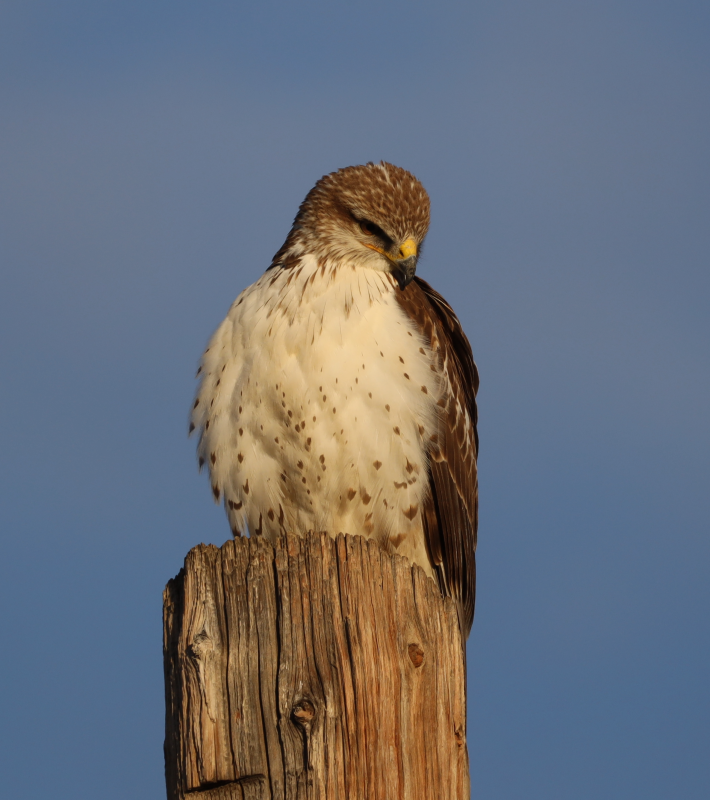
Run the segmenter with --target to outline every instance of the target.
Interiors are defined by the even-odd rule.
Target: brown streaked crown
[[[285,243],[274,257],[271,267],[292,265],[300,254],[311,252],[322,258],[339,251],[339,240],[344,230],[355,230],[361,220],[376,224],[393,242],[401,242],[410,237],[420,246],[427,233],[430,217],[430,203],[428,194],[416,177],[408,171],[386,162],[370,163],[363,165],[347,167],[322,177],[304,199]]]

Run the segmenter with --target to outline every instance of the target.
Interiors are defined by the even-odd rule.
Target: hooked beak
[[[416,242],[411,238],[409,238],[401,244],[399,251],[399,258],[392,259],[393,266],[392,273],[399,283],[400,289],[404,289],[412,280],[415,274],[418,257]]]
[[[410,237],[403,242],[399,249],[398,258],[382,249],[370,243],[364,243],[364,246],[381,254],[389,260],[392,266],[390,272],[396,279],[401,289],[404,289],[412,280],[415,274],[418,257],[416,241]]]
[[[407,258],[393,261],[393,266],[392,273],[398,282],[400,289],[404,289],[411,282],[414,277],[418,258],[415,254]]]

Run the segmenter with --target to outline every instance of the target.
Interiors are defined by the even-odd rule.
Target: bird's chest
[[[392,292],[368,292],[354,284],[302,300],[296,313],[246,314],[238,322],[241,344],[240,365],[230,408],[239,454],[233,464],[234,488],[241,491],[250,529],[274,534],[283,529],[322,529],[372,535],[382,538],[404,536],[419,520],[419,510],[426,484],[425,443],[436,427],[437,374],[431,369],[431,356],[416,330],[400,310]]]

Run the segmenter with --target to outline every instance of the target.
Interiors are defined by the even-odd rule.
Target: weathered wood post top
[[[305,538],[288,535],[273,546],[259,537],[230,540],[221,547],[201,545],[191,550],[179,575],[168,583],[164,593],[164,656],[166,699],[166,781],[169,800],[299,799],[358,800],[470,799],[466,737],[465,662],[455,604],[417,567],[358,536],[312,534]]]

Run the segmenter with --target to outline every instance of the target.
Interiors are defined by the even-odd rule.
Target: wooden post
[[[166,698],[166,777],[168,800],[251,800],[276,799],[362,800],[469,799],[468,757],[465,734],[465,668],[455,606],[418,567],[360,537],[313,534],[305,539],[289,535],[274,547],[260,538],[230,540],[221,547],[200,545],[189,552],[179,575],[168,583],[164,593],[164,655]]]

